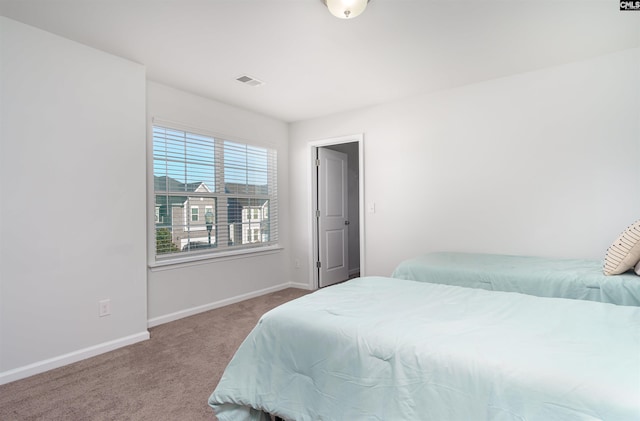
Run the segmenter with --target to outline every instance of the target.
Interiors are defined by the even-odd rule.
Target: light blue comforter
[[[283,305],[265,314],[238,350],[208,401],[220,420],[266,420],[266,412],[291,420],[435,420],[542,420],[587,420],[640,421],[640,308],[620,306],[587,301],[558,299],[369,276],[326,288]]]
[[[556,297],[596,301],[621,305],[640,306],[640,277],[631,272],[613,276],[607,276],[603,274],[601,261],[584,259],[557,259],[527,256],[442,252],[426,254],[400,262],[391,276],[396,278],[500,291],[517,292],[544,297]]]

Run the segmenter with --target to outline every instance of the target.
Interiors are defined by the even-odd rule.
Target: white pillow
[[[605,275],[614,275],[623,273],[632,268],[640,261],[640,220],[638,220],[621,233],[620,235],[608,249],[605,258],[603,271]]]
[[[636,265],[634,270],[637,275],[640,275],[640,260]]]

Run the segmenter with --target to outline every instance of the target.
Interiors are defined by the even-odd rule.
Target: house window
[[[156,260],[168,260],[188,254],[214,254],[222,251],[269,246],[276,244],[278,239],[277,220],[277,163],[276,150],[221,138],[202,133],[158,125],[153,126],[153,169],[155,204]]]

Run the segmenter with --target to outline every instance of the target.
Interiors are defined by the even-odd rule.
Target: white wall
[[[230,259],[219,259],[177,266],[150,268],[148,274],[149,320],[151,326],[261,294],[290,286],[290,271],[291,263],[288,245],[289,226],[288,203],[289,199],[287,174],[288,154],[287,148],[288,126],[283,122],[210,100],[150,81],[147,89],[147,105],[149,124],[154,117],[179,123],[190,127],[203,129],[217,134],[275,147],[278,155],[279,242],[283,249],[272,253],[251,255]],[[152,139],[146,140],[151,145]]]
[[[146,284],[145,119],[145,68],[141,66],[5,18],[0,16],[1,67],[0,194],[0,384],[147,338]],[[98,300],[111,299],[111,316],[98,318]]]
[[[640,217],[640,125],[637,111],[640,107],[640,49],[633,49],[585,61],[489,81],[352,112],[292,124],[290,130],[290,154],[292,258],[305,263],[309,261],[309,177],[308,142],[360,132],[364,133],[365,204],[375,203],[376,213],[365,213],[366,274],[389,275],[400,260],[427,252],[441,250],[602,259],[608,246],[624,228]],[[308,278],[309,268],[303,267],[294,274],[300,280]]]

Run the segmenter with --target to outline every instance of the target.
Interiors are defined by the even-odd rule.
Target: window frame
[[[283,250],[279,244],[278,229],[278,194],[277,185],[278,173],[277,148],[270,144],[242,139],[234,136],[222,135],[206,130],[152,117],[149,125],[148,148],[148,167],[147,174],[149,182],[148,195],[152,210],[147,217],[149,226],[148,247],[148,264],[151,269],[177,265],[188,265],[204,260],[238,258],[249,255],[260,254],[268,254]],[[214,197],[214,226],[216,230],[216,243],[221,236],[226,242],[230,236],[229,228],[231,224],[227,223],[227,211],[222,219],[219,213],[222,206],[226,207],[229,198],[242,203],[244,199],[266,200],[267,208],[264,212],[268,231],[260,236],[260,241],[268,234],[270,242],[252,242],[233,245],[223,245],[220,240],[220,247],[213,247],[203,250],[174,252],[163,254],[156,254],[156,196],[186,196],[189,201],[204,197]],[[168,185],[164,191],[156,191],[154,157],[155,131],[157,127],[172,130],[213,138],[216,145],[214,162],[219,166],[215,168],[216,185],[212,192],[206,194],[199,192],[168,192]],[[225,191],[224,168],[224,160],[219,158],[222,151],[217,148],[227,142],[246,146],[248,151],[257,148],[267,150],[267,193],[250,194],[251,186],[247,180],[247,192],[239,193]],[[199,208],[197,226],[206,224],[205,218]],[[174,226],[171,216],[160,213],[160,221],[167,220],[171,221],[171,230]],[[217,235],[222,227],[227,231],[226,237]],[[192,220],[191,209],[187,219]],[[166,172],[162,175],[169,177]]]

